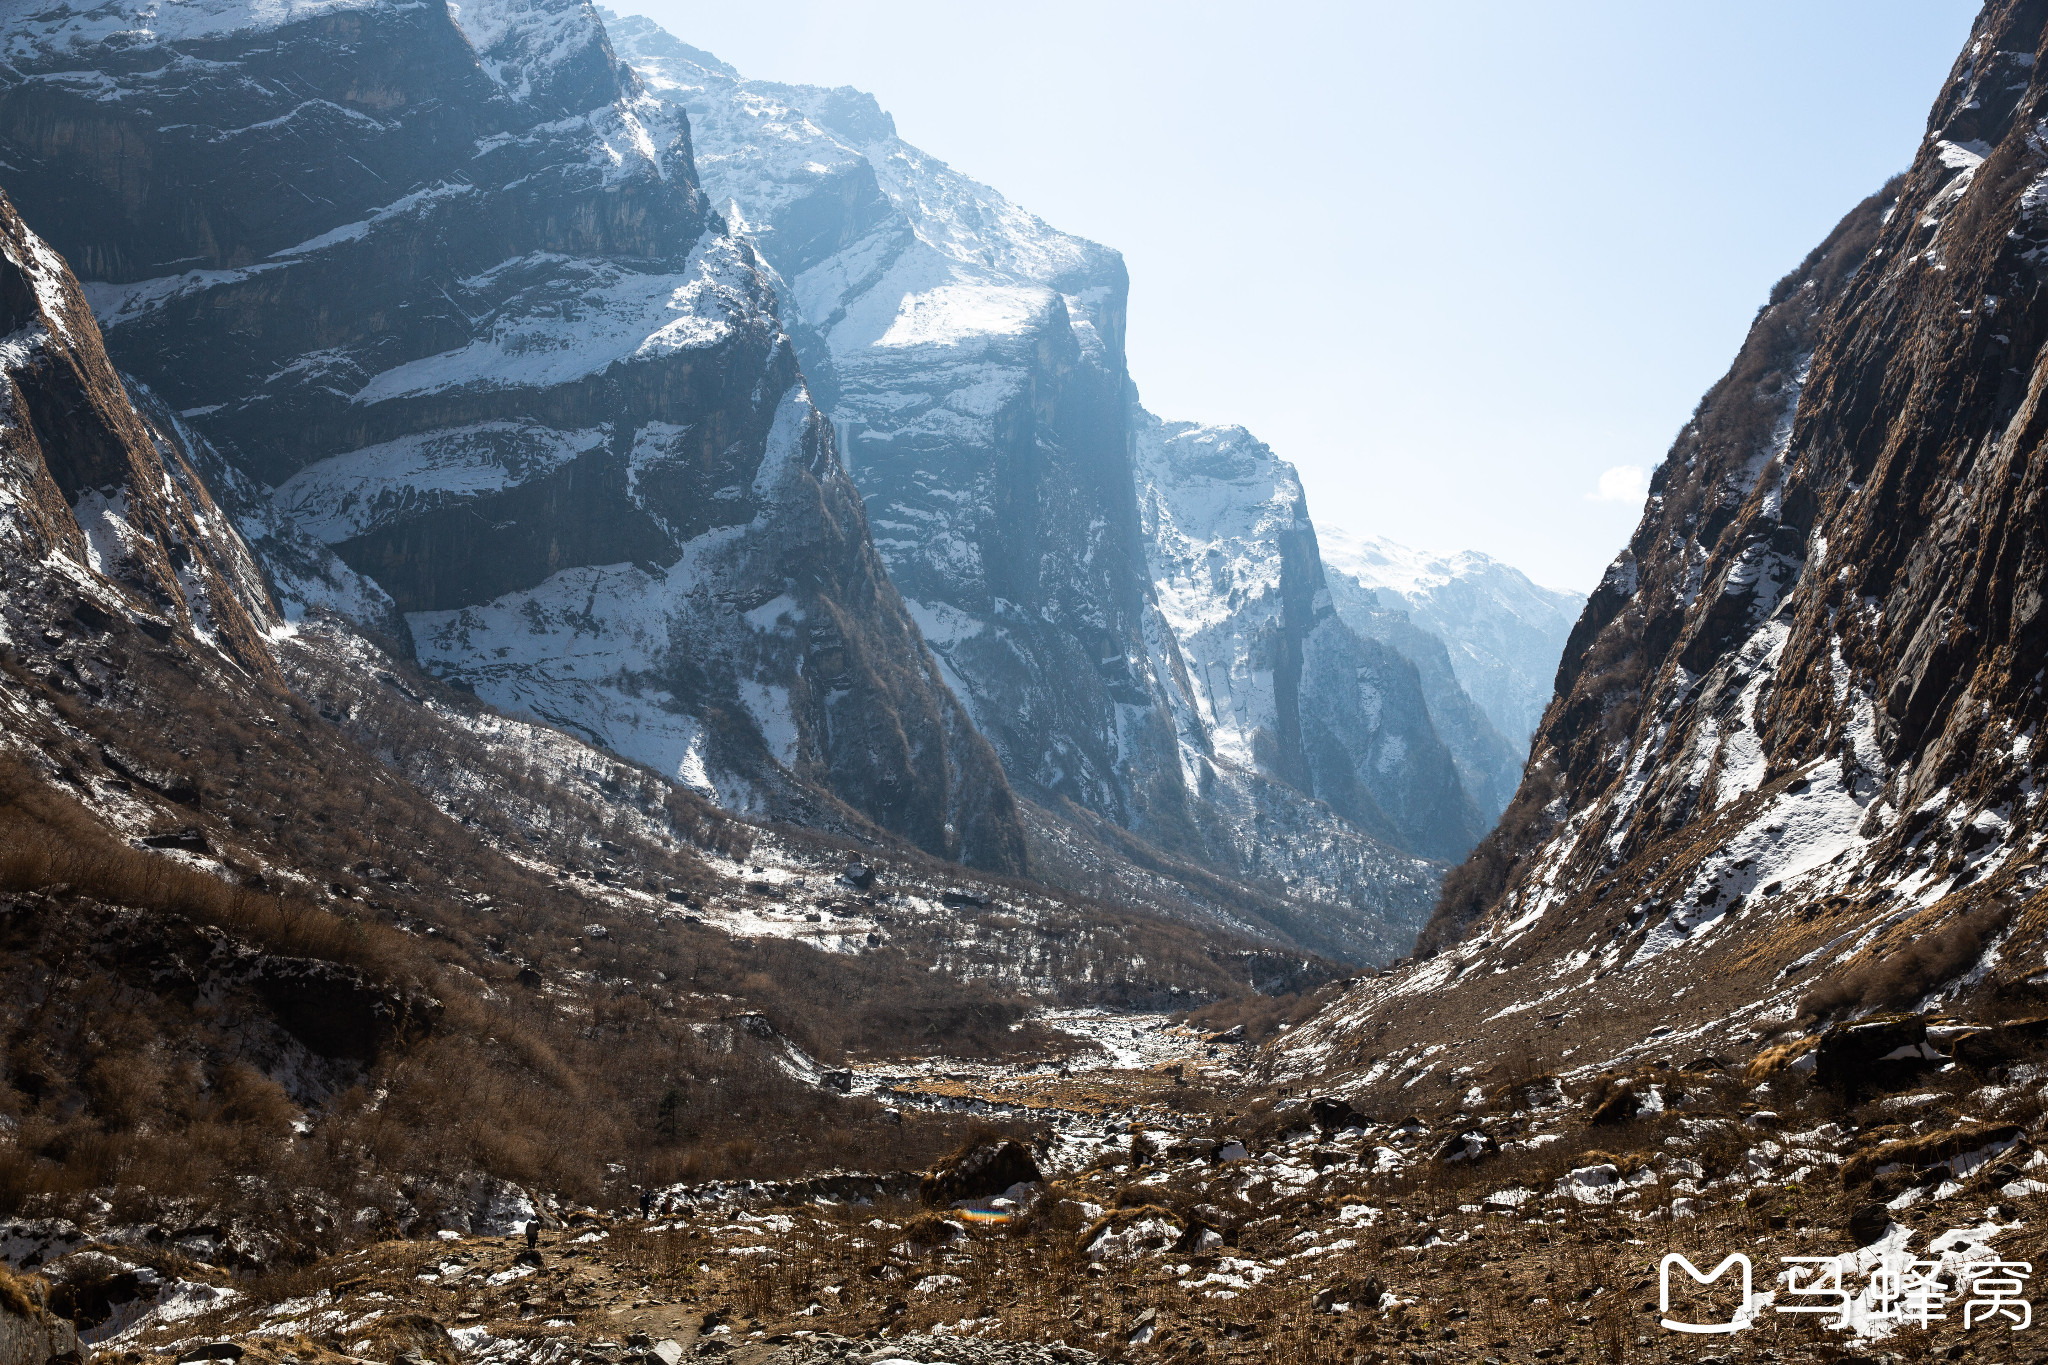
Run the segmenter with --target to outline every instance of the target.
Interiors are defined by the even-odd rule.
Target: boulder
[[[1497,1139],[1484,1130],[1475,1129],[1452,1135],[1435,1152],[1435,1159],[1448,1164],[1478,1160],[1498,1153],[1500,1149]]]
[[[1858,1247],[1869,1246],[1883,1237],[1891,1222],[1889,1213],[1885,1206],[1874,1202],[1861,1205],[1854,1210],[1849,1219],[1848,1230],[1853,1241]]]
[[[1855,1093],[1880,1091],[1908,1083],[1934,1063],[1946,1059],[1928,1042],[1926,1021],[1918,1016],[1887,1015],[1834,1026],[1823,1035],[1815,1051],[1814,1082],[1838,1090]]]
[[[932,1168],[920,1186],[921,1197],[928,1205],[949,1206],[955,1201],[1000,1195],[1016,1184],[1041,1182],[1043,1176],[1028,1147],[1011,1139],[987,1138],[970,1143]]]
[[[1625,1083],[1614,1088],[1593,1105],[1587,1119],[1589,1124],[1603,1126],[1625,1122],[1637,1115],[1641,1107],[1641,1102],[1632,1085]]]
[[[1979,1072],[2020,1059],[2048,1044],[2048,1017],[2034,1017],[2006,1022],[1959,1038],[1952,1044],[1951,1055],[1959,1065]]]
[[[48,1362],[76,1362],[81,1356],[76,1326],[49,1310],[47,1303],[48,1286],[36,1277],[18,1276],[0,1263],[0,1365],[44,1365]]]
[[[1311,1120],[1317,1127],[1327,1131],[1335,1131],[1354,1126],[1364,1127],[1366,1120],[1348,1101],[1336,1096],[1322,1096],[1310,1101],[1309,1112]]]

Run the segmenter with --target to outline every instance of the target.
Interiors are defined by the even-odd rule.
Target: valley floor
[[[2034,1359],[2030,1267],[2048,1263],[2048,1151],[2041,1151],[2044,1069],[2013,1063],[1992,1081],[1951,1064],[1898,1072],[1898,1083],[1845,1097],[1769,1060],[1744,1077],[1718,1063],[1640,1080],[1634,1113],[1550,1076],[1526,1076],[1448,1107],[1370,1114],[1249,1082],[1250,1046],[1213,1040],[1164,1016],[1094,1010],[1047,1017],[1081,1045],[1067,1056],[1001,1064],[925,1059],[860,1067],[850,1086],[894,1106],[968,1113],[1036,1145],[1045,1181],[1012,1211],[998,1199],[939,1209],[920,1204],[914,1176],[680,1186],[652,1192],[651,1212],[560,1209],[532,1251],[514,1234],[380,1242],[305,1268],[234,1277],[133,1238],[105,1252],[154,1287],[85,1334],[97,1359],[127,1364],[207,1358],[314,1365],[341,1360],[672,1365],[686,1358],[801,1365],[830,1361],[1080,1362],[1088,1359],[1506,1363],[1510,1361]],[[1751,1261],[1755,1285],[1744,1312],[1735,1274],[1695,1287],[1678,1266],[1660,1304],[1660,1263],[1676,1252],[1705,1276],[1738,1251]],[[1661,1325],[1734,1322],[1731,1334],[1687,1334]],[[1885,1271],[1910,1271],[1887,1315]],[[83,1253],[52,1243],[53,1272]],[[1795,1292],[1825,1282],[1842,1294]]]

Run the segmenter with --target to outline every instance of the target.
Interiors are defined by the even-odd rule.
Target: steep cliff
[[[1146,587],[1125,432],[1126,379],[1121,348],[1128,281],[1116,253],[1059,232],[897,138],[893,124],[869,96],[748,80],[641,19],[611,18],[615,41],[652,89],[688,113],[710,202],[729,211],[779,274],[792,333],[867,503],[877,545],[953,684],[1021,791],[1044,803],[1067,798],[1171,847],[1196,840],[1161,680],[1152,675],[1143,633]]]
[[[276,678],[268,637],[279,621],[260,572],[194,471],[175,430],[140,411],[110,363],[85,296],[63,260],[25,224],[10,201],[0,193],[0,401],[0,545],[8,599],[70,616],[81,631],[123,616],[159,638],[181,629],[251,678]],[[0,611],[0,644],[13,643],[6,612]],[[91,685],[90,679],[73,677],[71,687]]]
[[[428,666],[502,706],[542,717],[752,812],[803,816],[820,789],[930,850],[1000,870],[1022,868],[1023,836],[999,764],[946,687],[870,541],[865,514],[779,320],[770,276],[698,188],[686,123],[616,62],[594,10],[570,0],[481,0],[458,9],[337,0],[282,9],[227,0],[171,6],[58,6],[12,22],[0,85],[0,133],[23,206],[85,271],[113,353],[244,478],[245,525],[258,545],[311,537],[376,585],[360,593],[322,592],[334,575],[298,574],[285,596],[343,610],[388,593]]]
[[[1237,613],[1239,683],[1264,690],[1226,740],[1224,787],[1217,787],[1207,689],[1186,670],[1179,624],[1160,614],[1156,518],[1158,457],[1197,450],[1194,441],[1160,444],[1159,422],[1136,405],[1122,355],[1127,282],[1116,253],[1061,232],[903,141],[871,95],[749,79],[641,18],[608,18],[615,43],[653,91],[686,111],[708,196],[729,212],[777,272],[791,333],[866,498],[879,549],[954,688],[994,744],[1016,788],[1050,807],[1070,802],[1176,854],[1322,896],[1337,882],[1352,887],[1337,903],[1373,914],[1391,911],[1398,852],[1456,858],[1481,829],[1443,745],[1393,724],[1382,734],[1376,689],[1414,688],[1396,660],[1343,654],[1370,647],[1315,630],[1314,589],[1284,612],[1276,580],[1222,588],[1217,609]],[[1327,838],[1261,844],[1251,831],[1265,817],[1325,829]],[[1244,486],[1251,501],[1229,515],[1258,535],[1272,488]],[[1275,545],[1242,546],[1247,563],[1278,555]],[[1301,581],[1313,581],[1313,532],[1308,530]],[[1367,890],[1383,874],[1388,897]]]
[[[1197,789],[1216,800],[1217,788],[1282,783],[1316,797],[1353,824],[1383,841],[1436,858],[1458,859],[1481,834],[1481,820],[1435,727],[1416,667],[1398,652],[1355,632],[1333,609],[1304,492],[1295,469],[1243,429],[1164,422],[1141,411],[1136,418],[1135,465],[1148,563],[1157,606],[1156,671],[1169,680],[1185,757]]]
[[[1388,1041],[1408,1026],[1386,998],[1431,1000],[1414,1025],[1471,1032],[1485,1046],[1524,1047],[1543,1021],[1572,1016],[1576,1040],[1627,1049],[1747,1040],[1873,1008],[1941,1006],[1973,993],[2037,1012],[2048,938],[2048,896],[2042,895],[2044,664],[2044,435],[2048,435],[2048,301],[2041,264],[2048,245],[2047,4],[2005,0],[1987,6],[1940,96],[1910,170],[1858,208],[1769,296],[1729,374],[1710,391],[1654,476],[1643,520],[1576,625],[1522,790],[1499,828],[1451,879],[1424,945],[1441,954],[1394,985],[1355,994],[1313,1035],[1327,1045],[1369,1026]],[[1665,1043],[1640,1043],[1653,1019]]]

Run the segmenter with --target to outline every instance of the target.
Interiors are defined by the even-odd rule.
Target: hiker
[[[653,1193],[649,1190],[643,1189],[639,1196],[639,1204],[640,1214],[643,1220],[650,1218],[653,1200]]]
[[[536,1217],[528,1222],[525,1229],[525,1234],[527,1245],[530,1250],[536,1249],[541,1229],[541,1221]]]

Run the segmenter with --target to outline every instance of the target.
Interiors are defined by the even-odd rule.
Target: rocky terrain
[[[288,1273],[230,1277],[193,1238],[156,1246],[139,1230],[43,1221],[0,1226],[3,1244],[55,1286],[51,1300],[86,1304],[84,1336],[106,1358],[503,1361],[953,1362],[1016,1365],[1097,1360],[1588,1361],[1699,1359],[1700,1341],[1663,1323],[1737,1324],[1730,1348],[1763,1360],[2032,1358],[2013,1294],[1996,1290],[1997,1265],[2040,1264],[2047,1188],[2040,1030],[1988,1029],[1955,1019],[1842,1027],[1821,1041],[1816,1066],[1787,1065],[1783,1054],[1660,1061],[1625,1086],[1522,1071],[1461,1092],[1437,1086],[1369,1105],[1258,1082],[1271,1050],[1155,1016],[1060,1019],[1102,1049],[1096,1058],[972,1064],[907,1076],[899,1065],[855,1069],[853,1088],[884,1095],[904,1112],[971,1109],[985,1126],[930,1173],[621,1188],[605,1207],[548,1199],[445,1220],[438,1235],[377,1244]],[[1753,1292],[1658,1279],[1668,1252],[1708,1270],[1736,1249],[1752,1258]],[[1918,1264],[1924,1322],[1885,1295],[1884,1267]],[[1935,1055],[1882,1065],[1871,1058],[1911,1037]],[[542,1224],[534,1247],[507,1226],[529,1216]]]
[[[60,8],[10,18],[0,128],[24,212],[0,202],[0,572],[0,1344],[36,1365],[75,1350],[111,1362],[745,1362],[1448,1361],[2027,1359],[2048,1172],[2048,906],[2041,883],[2037,296],[2048,4],[1993,0],[1942,91],[1917,156],[1784,279],[1656,474],[1642,524],[1576,622],[1511,800],[1501,785],[1561,602],[1495,565],[1317,534],[1295,471],[1247,432],[1151,418],[1123,373],[1121,265],[920,154],[864,95],[753,82],[643,23],[502,0],[447,13],[341,0],[283,13],[203,0],[151,16]],[[1414,958],[1360,970],[1396,958],[1436,875],[1505,798],[1502,821],[1448,877]],[[278,194],[300,122],[354,165]],[[1693,1283],[1712,1269],[1740,1249],[1753,1280]]]

